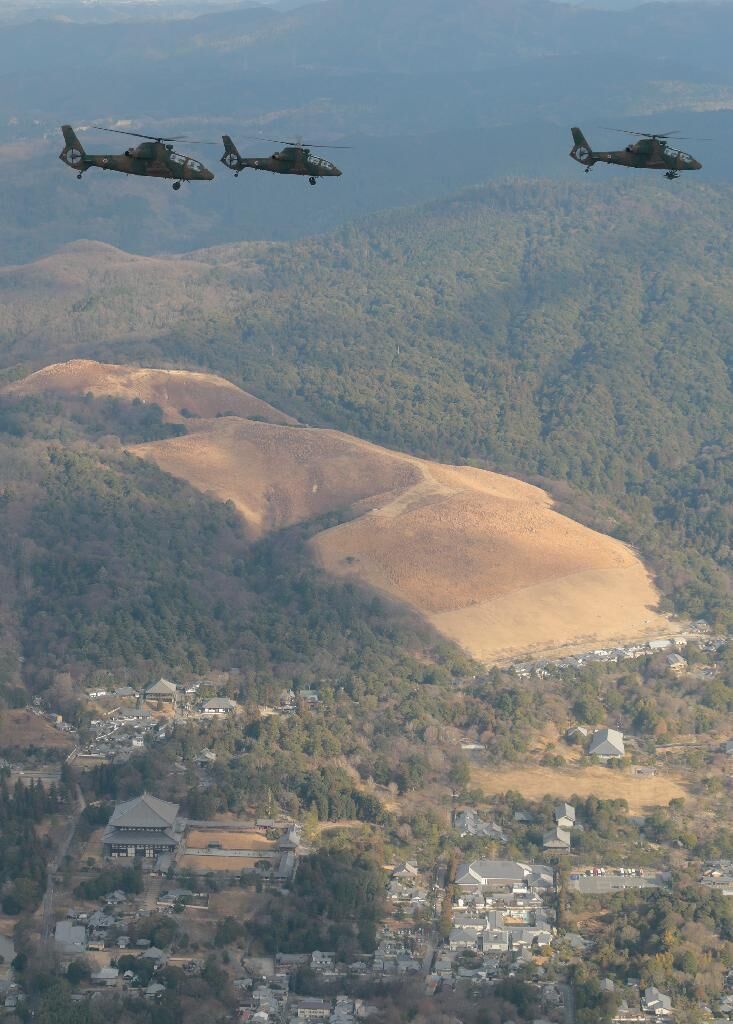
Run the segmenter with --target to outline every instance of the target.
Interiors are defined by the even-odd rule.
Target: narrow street
[[[86,802],[79,786],[77,786],[76,804],[67,832],[60,845],[56,857],[47,866],[47,885],[42,904],[41,931],[41,939],[43,943],[49,943],[55,922],[54,907],[54,874],[58,871],[66,856],[75,835],[79,819],[86,806]]]
[[[423,959],[422,968],[422,972],[424,975],[428,975],[432,972],[433,960],[435,955],[437,936],[433,931],[427,941],[427,946],[425,955]]]
[[[564,1000],[565,1024],[575,1024],[576,1018],[575,996],[573,987],[570,985],[563,985],[562,988]]]

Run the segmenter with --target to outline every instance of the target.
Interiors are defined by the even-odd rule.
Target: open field
[[[254,870],[257,858],[253,857],[202,856],[198,855],[184,854],[177,859],[177,867],[183,871],[187,870],[205,874],[211,871],[221,871],[239,875],[243,872],[249,872]],[[264,852],[263,854],[264,859],[270,859]]]
[[[49,389],[138,397],[159,402],[170,418],[179,418],[183,406],[210,418],[225,410],[238,415],[189,421],[187,436],[134,446],[131,451],[202,491],[234,503],[254,537],[333,512],[345,512],[349,521],[319,534],[311,541],[314,558],[331,574],[356,579],[412,607],[478,659],[491,663],[544,653],[617,644],[676,631],[667,618],[657,613],[658,594],[643,564],[626,545],[582,526],[555,511],[548,493],[516,479],[474,468],[445,466],[401,454],[336,431],[283,425],[288,419],[266,406],[268,423],[245,418],[264,406],[225,380],[208,374],[134,369],[78,360],[44,369],[10,386],[15,393]]]
[[[211,843],[218,843],[222,849],[233,850],[251,850],[266,853],[274,851],[277,844],[260,833],[254,831],[250,832],[241,832],[202,830],[191,829],[186,836],[186,848],[205,848]]]
[[[515,789],[529,800],[537,800],[547,795],[567,800],[573,795],[584,798],[593,795],[600,799],[626,799],[631,814],[643,814],[657,807],[665,806],[674,798],[689,798],[690,794],[681,776],[672,774],[643,777],[599,766],[590,766],[585,768],[555,769],[540,767],[529,767],[498,771],[487,768],[472,768],[471,782],[489,796]]]
[[[0,750],[24,749],[31,746],[70,750],[73,746],[73,742],[68,735],[60,732],[41,717],[23,709],[4,710],[0,715]]]

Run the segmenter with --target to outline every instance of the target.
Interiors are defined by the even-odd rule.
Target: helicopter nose
[[[203,175],[204,180],[213,180],[215,176],[214,173],[206,169]]]
[[[692,161],[692,169],[694,170],[698,170],[702,169],[702,163],[694,159]]]

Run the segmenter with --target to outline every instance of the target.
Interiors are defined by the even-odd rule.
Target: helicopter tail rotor
[[[570,154],[573,159],[586,166],[588,171],[595,161],[591,147],[580,128],[575,127],[571,129],[574,144]]]
[[[82,145],[73,129],[70,125],[63,125],[61,128],[65,143],[64,148],[59,156],[62,161],[76,170],[83,170],[85,166],[85,151]]]
[[[242,158],[235,144],[229,135],[223,135],[222,138],[225,150],[224,154],[221,158],[221,162],[227,167],[236,171],[237,173],[242,163]]]

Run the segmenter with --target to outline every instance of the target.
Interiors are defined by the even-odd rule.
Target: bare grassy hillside
[[[222,379],[208,374],[147,370],[77,360],[40,371],[7,389],[20,394],[50,390],[133,397],[158,402],[169,417],[179,419],[182,406],[203,418],[189,419],[187,435],[133,446],[132,452],[202,491],[235,503],[253,538],[330,513],[342,512],[346,522],[317,534],[312,541],[313,555],[330,574],[356,579],[411,606],[477,658],[494,661],[532,653],[611,644],[672,629],[668,620],[654,610],[659,597],[646,569],[629,547],[558,514],[545,491],[517,480],[483,470],[445,466],[392,451],[336,431],[272,422],[288,418]],[[254,414],[270,422],[245,418]],[[238,413],[214,419],[221,412]]]
[[[188,371],[139,368],[100,363],[92,360],[76,359],[46,367],[7,387],[7,393],[21,395],[38,394],[47,392],[67,394],[91,394],[95,397],[112,397],[158,404],[168,421],[181,422],[187,413],[197,417],[212,418],[225,415],[233,415],[247,419],[254,417],[273,423],[293,423],[292,418],[218,376]]]

